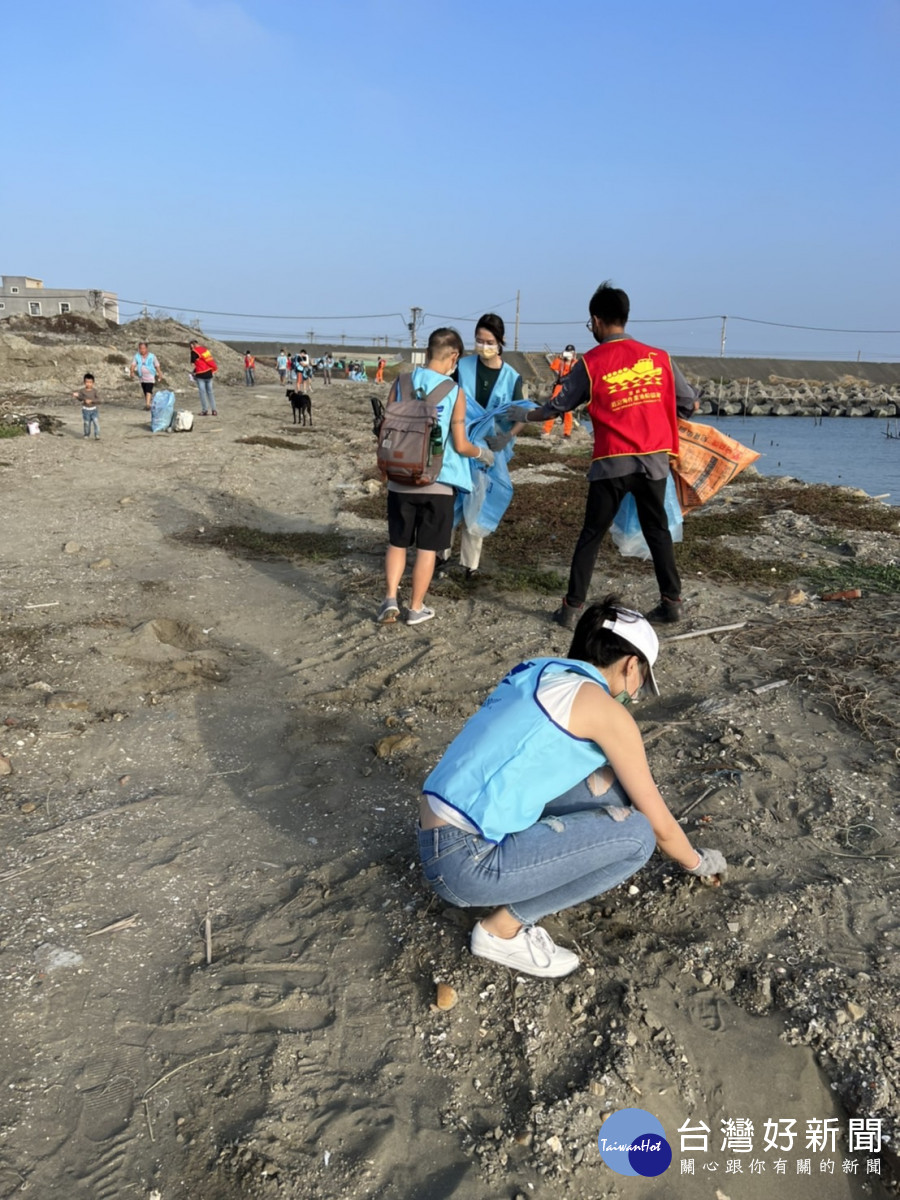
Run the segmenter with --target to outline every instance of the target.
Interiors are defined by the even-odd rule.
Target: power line
[[[341,321],[388,318],[396,316],[405,321],[403,314],[395,312],[390,313],[325,316],[270,314],[252,314],[198,309],[183,305],[168,305],[120,298],[119,303],[137,306],[139,310],[148,309],[171,311],[180,311],[202,315],[211,315],[264,320]]]
[[[209,315],[257,320],[323,321],[344,321],[398,318],[406,324],[406,317],[400,312],[373,314],[331,315],[254,314],[192,308],[184,305],[166,305],[120,298],[119,303],[123,305],[133,305],[140,311],[151,308],[158,310],[184,312],[200,315]],[[629,324],[693,323],[714,320],[729,320],[780,328],[785,328],[805,331],[860,335],[895,336],[900,335],[900,330],[822,327],[721,314],[674,318],[633,318]],[[580,318],[563,321],[519,321],[522,326],[542,328],[546,327],[577,326],[583,322]],[[424,315],[430,319],[454,321],[462,323],[476,321],[477,317],[429,313]],[[513,301],[506,301],[494,306],[501,307]]]

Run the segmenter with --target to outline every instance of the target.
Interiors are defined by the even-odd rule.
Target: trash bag
[[[749,465],[758,460],[761,454],[744,446],[715,427],[679,419],[679,454],[670,464],[683,514],[701,506]]]
[[[167,431],[172,424],[176,400],[175,394],[169,390],[162,390],[156,392],[153,396],[150,413],[150,428],[153,433]]]
[[[484,538],[496,530],[512,499],[513,491],[506,460],[498,455],[490,469],[474,469],[472,490],[461,497],[462,513],[467,530],[474,536]]]
[[[611,528],[611,534],[614,542],[622,556],[650,559],[650,551],[642,532],[633,495],[629,492],[622,501]],[[683,538],[683,519],[674,479],[670,473],[667,480],[665,496],[665,507],[669,529],[673,542],[681,542]]]

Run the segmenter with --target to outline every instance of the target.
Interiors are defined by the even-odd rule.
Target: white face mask
[[[475,344],[476,352],[484,358],[489,358],[498,355],[500,351],[499,346],[495,343],[485,343],[476,339]]]
[[[573,358],[573,352],[565,351],[562,356],[564,360],[569,361]]]

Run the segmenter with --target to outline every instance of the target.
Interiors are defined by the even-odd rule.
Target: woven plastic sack
[[[680,453],[670,464],[682,512],[687,513],[705,503],[744,469],[761,457],[758,452],[751,450],[714,427],[678,419]]]

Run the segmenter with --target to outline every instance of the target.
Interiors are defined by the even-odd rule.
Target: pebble
[[[12,767],[11,760],[7,757],[0,755],[0,776],[5,776],[12,773]]]
[[[90,564],[90,569],[95,570],[102,570],[109,569],[113,565],[111,560],[108,558],[103,558]]]
[[[78,543],[73,541],[67,541],[64,546],[63,549],[66,554],[77,554],[82,550],[82,546]]]
[[[436,1005],[439,1010],[449,1010],[455,1007],[459,1001],[459,996],[455,988],[449,984],[442,982],[437,984],[436,997]]]

